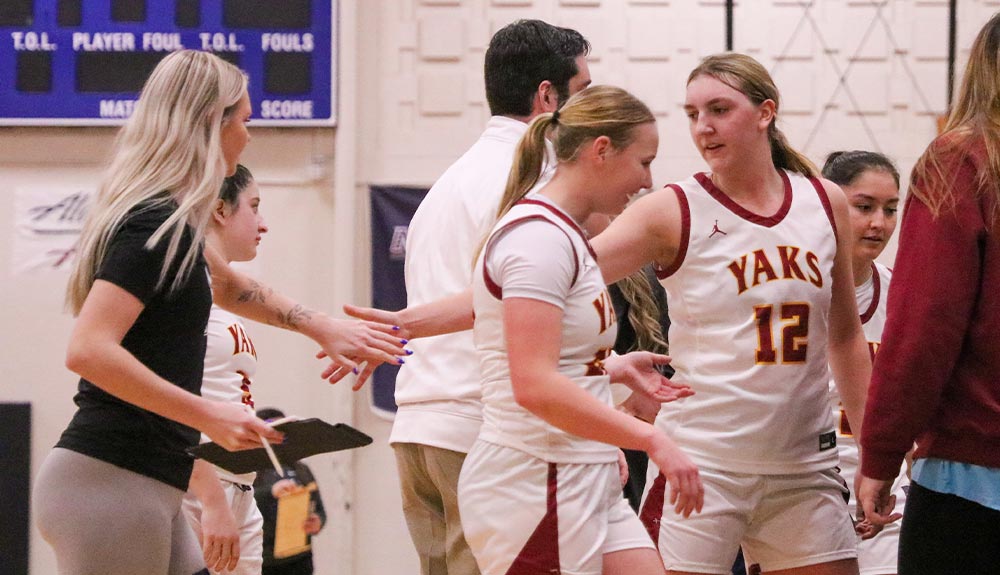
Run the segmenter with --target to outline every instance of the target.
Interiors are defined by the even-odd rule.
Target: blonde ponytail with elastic
[[[549,130],[556,125],[556,113],[541,114],[534,119],[529,126],[527,133],[521,139],[516,149],[513,163],[497,214],[497,219],[503,216],[537,184],[541,176],[545,161],[546,151],[546,143]]]

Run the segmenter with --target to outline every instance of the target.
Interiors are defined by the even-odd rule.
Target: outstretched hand
[[[360,376],[359,363],[366,362],[376,366],[381,363],[403,363],[402,359],[407,353],[403,346],[407,343],[390,325],[373,322],[344,319],[325,318],[317,332],[310,335],[322,348],[316,357],[330,359],[331,365],[324,370],[322,377],[331,383],[335,383],[351,372],[357,370]],[[362,384],[367,375],[363,379],[359,377]]]
[[[354,318],[364,321],[382,325],[389,328],[396,334],[403,338],[409,337],[401,327],[401,321],[398,312],[368,307],[357,306],[349,304],[344,304],[343,309],[344,313]]]
[[[669,364],[671,360],[670,356],[642,351],[637,351],[621,356],[613,356],[607,359],[604,364],[605,368],[613,382],[624,384],[635,392],[660,403],[670,402],[695,394],[688,385],[674,381],[662,375],[657,368]]]
[[[408,343],[404,331],[399,327],[397,313],[377,309],[344,304],[343,309],[345,313],[362,321],[348,320],[338,320],[366,327],[378,333],[378,338],[383,342],[391,345],[391,353],[372,356],[359,355],[345,361],[336,359],[325,348],[316,354],[317,359],[330,358],[332,362],[321,372],[321,378],[328,380],[332,385],[352,373],[357,376],[352,387],[353,392],[361,389],[377,367],[384,363],[400,365],[405,363],[404,357],[413,353],[403,347]],[[388,351],[383,347],[383,351]]]

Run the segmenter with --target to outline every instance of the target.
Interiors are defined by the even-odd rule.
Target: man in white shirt
[[[409,306],[423,304],[466,290],[470,285],[474,257],[480,244],[494,222],[517,144],[535,115],[554,111],[572,95],[591,83],[586,57],[591,47],[585,38],[574,30],[557,27],[538,20],[519,20],[499,30],[492,38],[485,57],[485,79],[487,98],[492,116],[479,140],[441,176],[421,203],[410,224],[407,237],[405,275]],[[457,501],[457,484],[462,463],[478,434],[482,419],[479,365],[470,331],[414,340],[409,344],[414,353],[397,376],[395,398],[398,408],[390,440],[395,451],[400,479],[404,514],[425,575],[478,575],[479,570],[463,536]]]

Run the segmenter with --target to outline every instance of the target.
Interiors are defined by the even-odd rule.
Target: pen
[[[271,445],[262,435],[258,434],[258,436],[263,446],[279,477],[284,477],[285,475],[282,467]],[[252,407],[248,406],[244,406],[248,412],[255,415]]]
[[[282,467],[271,445],[263,436],[259,436],[265,450],[279,477],[284,477],[285,475]]]

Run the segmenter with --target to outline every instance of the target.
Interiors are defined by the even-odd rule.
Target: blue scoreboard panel
[[[185,48],[210,51],[243,69],[247,74],[255,124],[280,126],[335,125],[336,117],[335,0],[0,0],[0,125],[116,125],[128,118],[142,85],[159,60],[172,51]]]

